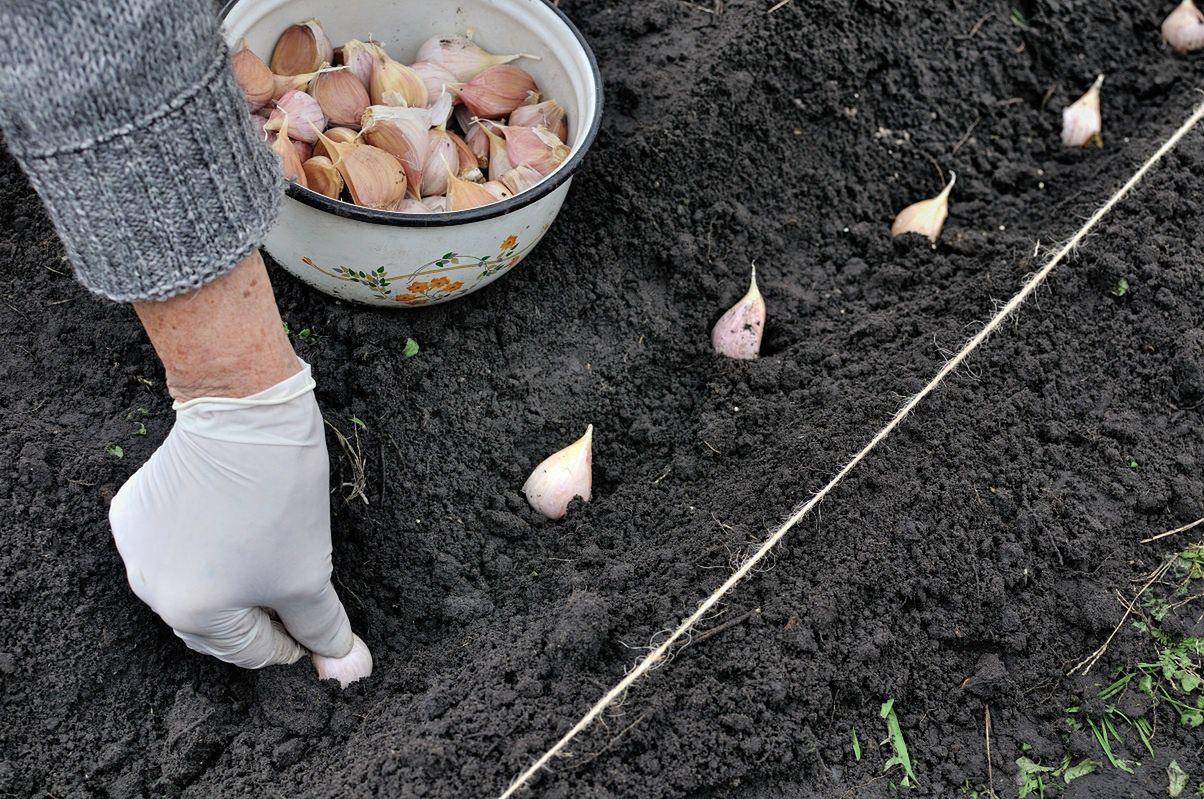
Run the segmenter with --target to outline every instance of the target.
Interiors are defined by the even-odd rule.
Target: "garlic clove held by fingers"
[[[735,359],[750,360],[758,357],[766,318],[766,305],[757,285],[755,263],[751,270],[750,286],[746,294],[721,317],[713,328],[711,337],[713,350],[718,354]]]
[[[956,174],[951,171],[949,181],[942,191],[935,197],[910,205],[897,214],[891,229],[891,236],[896,237],[909,233],[915,233],[926,236],[934,245],[941,233],[948,214],[948,202],[951,191],[956,181]]]
[[[532,508],[550,519],[559,519],[564,517],[570,502],[579,496],[584,502],[590,502],[592,487],[592,446],[593,426],[589,425],[584,435],[572,444],[548,457],[535,468],[523,487],[523,492]]]
[[[359,636],[353,635],[353,645],[351,651],[343,658],[333,658],[311,653],[311,659],[320,680],[337,680],[341,688],[346,688],[351,684],[372,674],[373,668],[373,659],[369,649]]]

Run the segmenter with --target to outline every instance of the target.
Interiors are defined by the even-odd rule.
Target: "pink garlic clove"
[[[1101,133],[1102,125],[1100,106],[1100,89],[1104,81],[1104,75],[1099,75],[1087,92],[1074,103],[1063,110],[1062,142],[1068,147],[1083,147],[1093,143],[1100,147],[1103,145]]]
[[[766,318],[766,304],[756,284],[755,263],[752,267],[750,286],[746,294],[719,319],[712,331],[712,345],[715,353],[734,359],[754,359],[758,357]]]
[[[1161,35],[1173,52],[1180,53],[1190,52],[1204,47],[1204,14],[1192,0],[1183,0],[1163,22],[1161,28]]]
[[[550,519],[559,519],[565,516],[569,503],[578,496],[585,502],[591,501],[592,483],[592,442],[593,426],[589,425],[584,435],[574,443],[548,457],[535,468],[522,489],[531,507]]]

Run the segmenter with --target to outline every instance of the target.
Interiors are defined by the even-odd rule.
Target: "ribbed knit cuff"
[[[147,117],[108,134],[51,151],[39,151],[36,142],[8,142],[47,206],[79,279],[89,290],[118,302],[161,300],[196,288],[230,270],[261,243],[275,219],[284,184],[277,157],[253,132],[244,99],[231,73],[225,46],[215,52],[210,68],[199,83]]]

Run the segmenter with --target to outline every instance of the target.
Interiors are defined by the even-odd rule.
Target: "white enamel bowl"
[[[567,110],[569,158],[538,186],[500,202],[465,212],[416,215],[370,210],[332,199],[292,184],[264,246],[275,261],[300,279],[333,297],[378,307],[407,308],[446,302],[486,286],[516,265],[542,238],[562,206],[572,177],[597,133],[601,118],[602,90],[597,63],[579,31],[559,10],[542,0],[234,0],[223,11],[225,39],[234,48],[245,37],[250,48],[267,61],[278,36],[290,25],[316,16],[336,47],[351,38],[380,40],[397,60],[410,64],[422,42],[434,35],[475,30],[474,41],[494,53],[530,53],[541,57],[515,62],[533,75],[545,98],[558,100]]]

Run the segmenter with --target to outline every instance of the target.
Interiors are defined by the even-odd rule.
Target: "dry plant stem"
[[[1056,254],[1022,286],[1019,292],[950,359],[923,388],[900,408],[888,423],[821,489],[805,502],[717,589],[709,596],[660,644],[646,655],[602,697],[558,740],[512,781],[498,799],[508,799],[525,786],[578,735],[591,725],[610,705],[626,693],[631,686],[663,660],[674,643],[689,632],[718,602],[756,567],[799,521],[805,517],[872,451],[899,426],[908,415],[952,373],[1040,287],[1054,269],[1141,180],[1204,116],[1204,105],[1200,105],[1190,116],[1106,203],[1098,209]]]
[[[1086,676],[1106,651],[1112,640],[1120,630],[1129,616],[1133,613],[1141,596],[1167,571],[1177,558],[1177,553],[1166,559],[1150,576],[1148,580],[1126,605],[1125,612],[1104,643],[1086,658],[1078,663],[1067,672],[1067,676],[1071,676],[1081,669],[1082,675]]]
[[[1188,524],[1172,530],[1167,531],[1151,537],[1142,540],[1140,543],[1149,543],[1155,541],[1187,531],[1196,527],[1204,523],[1204,517]]]
[[[984,717],[985,743],[988,778],[988,795],[994,799],[998,799],[994,790],[993,777],[993,770],[991,750],[991,718],[989,705],[984,704]]]
[[[134,308],[164,366],[168,391],[175,400],[183,402],[200,397],[245,397],[262,391],[297,373],[301,367],[283,327],[263,260],[256,250],[231,271],[196,290],[163,301],[134,303]]]
[[[328,421],[324,420],[325,424],[332,430],[350,464],[352,472],[352,481],[341,484],[350,491],[345,499],[349,502],[359,497],[366,505],[370,504],[365,491],[366,487],[366,476],[365,463],[362,453],[362,448],[358,435],[358,430],[353,430],[354,444],[336,427]]]

